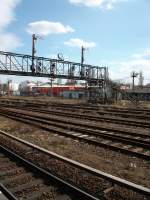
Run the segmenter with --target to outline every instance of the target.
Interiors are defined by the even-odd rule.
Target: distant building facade
[[[123,94],[123,99],[127,100],[128,98],[129,97],[134,98],[140,101],[150,101],[150,86],[145,86],[141,87],[135,87],[135,89],[133,90],[130,89],[126,91],[127,92]]]

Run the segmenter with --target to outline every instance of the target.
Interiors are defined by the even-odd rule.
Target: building
[[[136,100],[143,101],[150,101],[150,86],[144,86],[142,87],[135,87],[135,89],[133,90],[130,89],[126,91],[123,95],[123,99],[126,100],[129,98],[132,98]]]
[[[26,81],[21,83],[20,83],[19,87],[20,95],[23,96],[28,96],[32,95],[32,87],[36,86],[36,83],[34,82]]]

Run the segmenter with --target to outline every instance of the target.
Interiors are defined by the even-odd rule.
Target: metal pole
[[[84,55],[85,49],[82,45],[81,50],[81,67],[83,65],[84,61]]]
[[[133,74],[132,79],[133,77],[133,82],[132,89],[134,92],[135,80],[135,74]]]
[[[132,85],[132,89],[134,92],[135,88],[135,79],[138,75],[138,73],[134,72],[133,72],[131,76],[133,80]]]
[[[35,42],[37,39],[36,35],[34,33],[32,36],[32,70],[34,67],[34,59],[36,51],[35,46]]]
[[[51,77],[51,97],[53,97],[53,79]]]
[[[84,55],[85,49],[82,45],[81,50],[81,75],[83,78],[85,74],[84,69],[83,62],[84,64]]]

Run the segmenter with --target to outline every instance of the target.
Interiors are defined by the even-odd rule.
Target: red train
[[[32,94],[35,95],[50,95],[57,96],[61,96],[62,93],[66,91],[77,91],[82,90],[85,88],[82,86],[56,86],[50,87],[44,86],[46,87],[42,86],[36,86],[32,87]]]

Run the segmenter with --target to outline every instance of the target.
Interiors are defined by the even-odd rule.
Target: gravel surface
[[[150,162],[140,159],[121,154],[113,151],[98,147],[95,148],[94,146],[86,144],[76,141],[72,141],[71,139],[67,139],[61,136],[32,127],[3,117],[0,117],[0,129],[10,133],[18,137],[40,146],[44,148],[57,153],[64,156],[75,160],[81,162],[90,166],[111,174],[142,185],[148,187],[150,186]]]
[[[64,180],[68,181],[87,191],[101,199],[102,191],[106,190],[107,188],[109,191],[112,186],[113,185],[109,182],[101,178],[99,178],[85,171],[72,166],[73,165],[66,164],[62,161],[56,158],[46,155],[43,153],[31,148],[24,145],[19,142],[12,140],[6,136],[1,136],[0,143],[5,144],[3,145],[7,148],[8,147],[15,152],[24,158],[29,160],[46,170],[47,170],[53,174],[56,175]],[[112,191],[111,191],[105,196],[107,200],[149,200],[149,198],[124,188],[116,186],[115,184]]]

